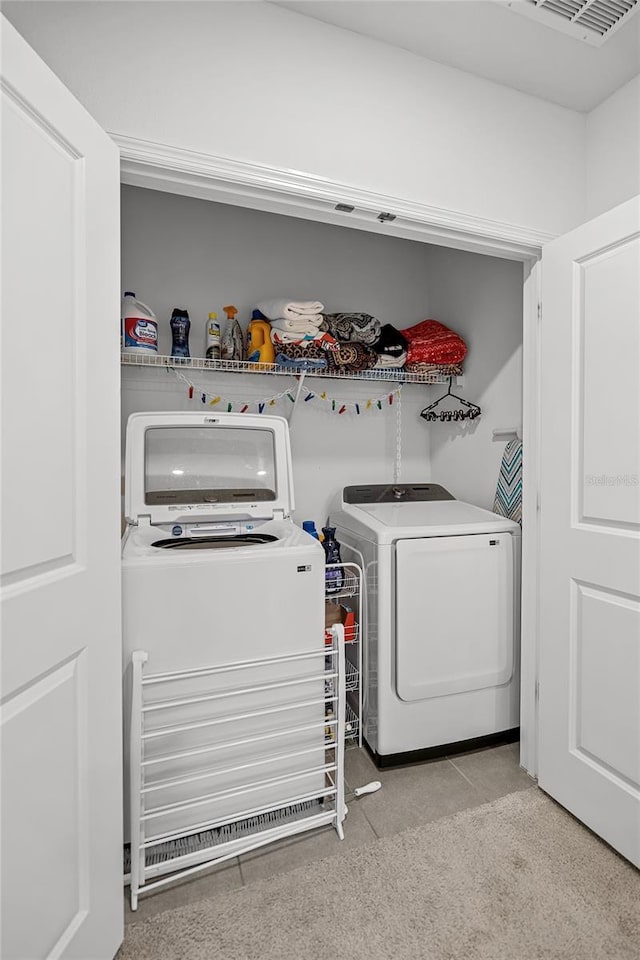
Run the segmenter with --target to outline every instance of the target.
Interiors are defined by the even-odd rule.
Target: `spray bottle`
[[[235,306],[231,305],[223,307],[227,320],[221,342],[221,359],[231,361],[238,361],[243,359],[243,348],[242,331],[236,318],[238,311]]]

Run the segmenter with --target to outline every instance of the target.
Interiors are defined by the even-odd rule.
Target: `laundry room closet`
[[[347,484],[429,481],[441,484],[456,497],[491,510],[504,444],[492,441],[494,429],[522,430],[523,263],[388,235],[382,222],[374,232],[123,184],[122,189],[122,290],[131,290],[154,310],[158,323],[158,356],[171,354],[170,316],[174,307],[188,309],[191,325],[189,342],[191,358],[204,358],[207,315],[215,311],[224,330],[223,305],[235,304],[243,331],[260,299],[279,297],[321,300],[327,312],[365,312],[401,331],[429,317],[440,321],[460,335],[468,346],[462,376],[453,380],[453,392],[482,407],[481,417],[474,421],[426,423],[419,411],[445,393],[449,383],[411,383],[377,378],[354,380],[307,375],[296,404],[296,377],[253,373],[222,373],[185,364],[168,368],[125,364],[122,369],[122,432],[131,412],[167,410],[260,410],[290,418],[297,524],[308,518],[324,524],[334,495]]]

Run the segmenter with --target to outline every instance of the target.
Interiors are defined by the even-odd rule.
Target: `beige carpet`
[[[640,874],[538,790],[513,793],[494,802],[306,866],[268,880],[259,881],[209,900],[170,910],[129,926],[119,960],[370,960],[638,960],[640,956]]]

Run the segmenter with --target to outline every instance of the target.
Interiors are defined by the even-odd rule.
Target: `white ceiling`
[[[598,48],[513,12],[509,3],[492,0],[273,0],[277,5],[307,16],[401,48],[431,60],[457,68],[515,89],[578,111],[589,111],[640,72],[640,14],[634,15]]]

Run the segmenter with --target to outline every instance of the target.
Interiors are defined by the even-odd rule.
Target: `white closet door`
[[[2,463],[2,957],[6,960],[50,958],[111,959],[122,939],[120,562],[119,541],[119,165],[116,147],[6,20],[2,19]]]
[[[632,862],[640,867],[640,428],[640,198],[633,199],[548,245],[543,252],[541,463],[540,722],[539,782],[543,788]]]
[[[406,702],[494,687],[508,682],[512,677],[514,664],[513,605],[513,548],[511,534],[500,533],[397,541],[396,547],[396,685],[398,696]]]

